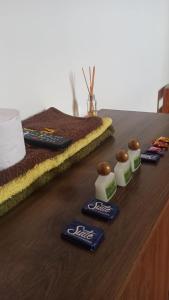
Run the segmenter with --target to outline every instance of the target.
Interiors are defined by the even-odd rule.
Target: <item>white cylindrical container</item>
[[[131,164],[132,172],[134,172],[140,167],[141,163],[141,151],[139,142],[136,140],[131,140],[128,144],[128,148],[129,148],[128,152],[129,158]]]
[[[19,113],[17,110],[0,108],[0,171],[14,165],[24,158],[24,157],[26,153],[24,140],[22,127]]]
[[[124,150],[120,150],[116,155],[117,163],[114,169],[115,176],[116,180],[118,186],[122,186],[123,187],[127,185],[128,184],[132,177],[131,165],[129,159],[128,153]]]
[[[108,162],[103,162],[98,165],[97,170],[99,175],[95,183],[95,193],[96,199],[104,201],[108,201],[112,198],[116,191],[117,187],[117,186],[114,173],[112,171],[111,173],[111,168]]]

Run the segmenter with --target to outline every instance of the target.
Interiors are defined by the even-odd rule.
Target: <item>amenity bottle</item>
[[[116,155],[117,163],[114,169],[115,176],[116,180],[118,186],[122,186],[123,187],[127,185],[130,181],[132,177],[132,173],[131,166],[129,158],[127,151],[123,150],[120,150]]]
[[[136,140],[131,140],[128,144],[128,148],[129,148],[128,152],[129,158],[131,164],[132,172],[134,172],[140,167],[141,163],[141,151],[139,142]]]
[[[104,201],[108,201],[112,198],[116,191],[117,187],[117,186],[114,173],[111,171],[111,167],[109,163],[105,162],[102,162],[98,164],[97,169],[99,175],[95,183],[95,193],[96,199]]]

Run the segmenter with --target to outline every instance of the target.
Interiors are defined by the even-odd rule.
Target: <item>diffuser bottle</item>
[[[132,172],[134,172],[140,167],[141,163],[141,151],[139,142],[136,140],[131,140],[128,144],[128,148],[129,148],[128,152],[129,158],[131,164]]]
[[[95,95],[90,95],[88,96],[87,107],[87,112],[88,116],[97,116],[97,104],[96,100]]]
[[[95,183],[95,189],[96,199],[104,201],[108,201],[112,198],[116,191],[117,187],[117,186],[114,173],[112,172],[111,171],[111,166],[106,162],[102,162],[98,164],[97,169],[99,175]]]
[[[114,169],[115,176],[116,180],[118,186],[122,186],[123,187],[127,185],[128,184],[132,177],[131,165],[129,159],[128,153],[124,150],[120,150],[116,155],[117,163]]]

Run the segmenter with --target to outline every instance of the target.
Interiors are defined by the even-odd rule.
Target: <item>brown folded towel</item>
[[[23,127],[39,130],[44,130],[45,128],[54,129],[54,135],[58,135],[72,138],[73,142],[77,141],[82,138],[83,138],[89,133],[97,128],[102,125],[102,119],[98,117],[82,118],[75,117],[65,114],[58,110],[54,108],[50,108],[29,118],[23,122]],[[7,169],[0,172],[0,187],[17,177],[25,173],[30,169],[32,169],[35,165],[40,163],[45,160],[53,157],[65,150],[56,151],[44,148],[40,148],[26,145],[26,155],[24,159],[20,162],[13,166]]]

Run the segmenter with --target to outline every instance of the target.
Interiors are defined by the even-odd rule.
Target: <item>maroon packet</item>
[[[164,150],[168,150],[169,145],[167,144],[169,143],[158,141],[160,140],[156,140],[152,142],[152,145],[155,147],[160,148]]]
[[[147,153],[151,153],[154,154],[152,153],[159,154],[160,156],[164,156],[165,152],[166,151],[161,148],[156,147],[152,146],[150,147],[146,150]]]

